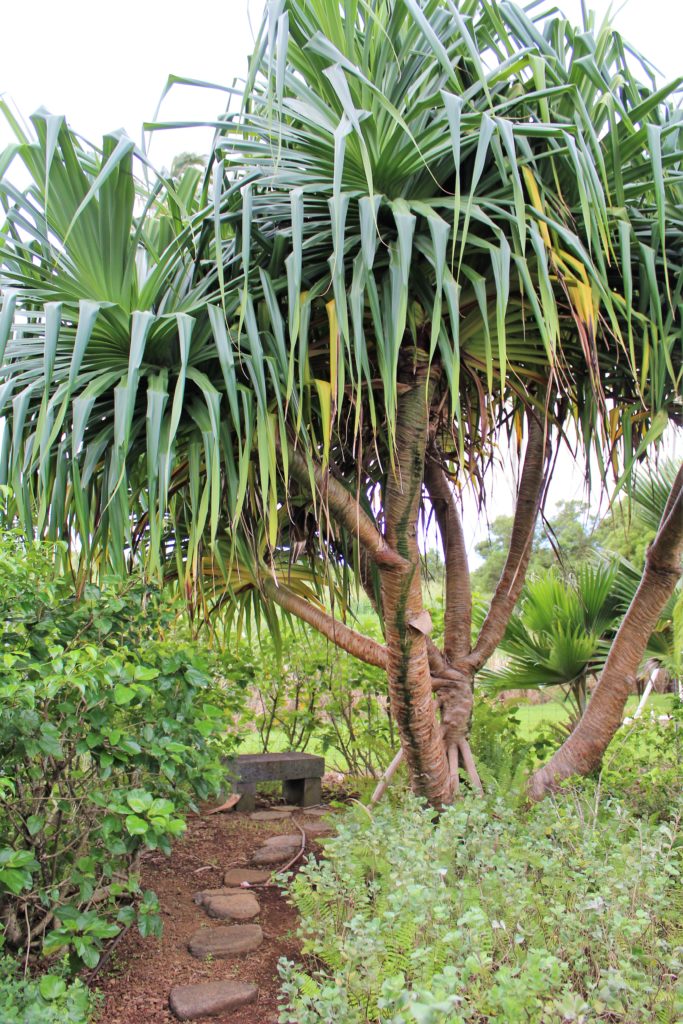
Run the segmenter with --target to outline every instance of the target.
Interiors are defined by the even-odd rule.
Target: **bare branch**
[[[290,448],[288,452],[289,468],[291,473],[300,484],[310,489],[311,485],[311,473],[318,492],[333,518],[358,539],[359,543],[376,564],[384,568],[394,568],[405,569],[408,564],[388,543],[373,521],[362,509],[352,494],[337,480],[314,462],[309,473],[309,463],[299,451]]]
[[[376,804],[382,797],[387,788],[392,777],[404,759],[404,751],[401,747],[398,752],[392,760],[386,769],[373,792],[370,802],[370,806]]]
[[[364,662],[386,670],[388,663],[387,650],[383,645],[347,626],[323,610],[318,608],[283,585],[278,585],[269,577],[262,582],[264,593],[287,612],[306,622],[343,650]]]
[[[680,467],[672,485],[671,490],[664,509],[658,535],[653,544],[659,541],[663,532],[667,527],[667,521],[671,516],[672,511],[677,507],[680,516],[680,497],[683,490],[683,466]],[[666,545],[668,541],[664,540],[661,544]]]
[[[448,660],[455,660],[469,654],[471,647],[471,623],[472,607],[469,569],[461,519],[455,497],[442,467],[436,460],[427,457],[424,480],[435,515],[444,548],[446,578],[444,620],[444,652]]]
[[[459,748],[457,744],[452,744],[448,749],[447,758],[448,756],[449,771],[452,793],[453,798],[459,794]]]
[[[459,741],[458,746],[464,766],[470,778],[473,788],[479,795],[483,795],[484,792],[482,784],[476,768],[475,762],[467,739],[463,737]]]
[[[523,587],[526,573],[532,550],[532,542],[545,484],[548,449],[548,443],[545,425],[530,412],[528,416],[528,441],[519,486],[508,555],[488,612],[471,655],[467,660],[475,671],[486,662],[502,639],[511,615]]]

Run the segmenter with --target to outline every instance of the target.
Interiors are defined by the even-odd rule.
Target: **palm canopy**
[[[375,519],[394,458],[396,410],[404,364],[426,359],[436,371],[429,416],[445,462],[455,477],[477,473],[498,430],[522,430],[524,406],[547,410],[558,435],[573,418],[588,449],[628,463],[674,414],[681,369],[679,309],[683,290],[681,118],[666,101],[679,83],[658,91],[619,35],[483,0],[343,0],[271,0],[238,108],[215,121],[215,143],[204,182],[193,167],[180,182],[161,178],[150,187],[133,178],[133,143],[112,135],[99,153],[79,142],[60,118],[36,114],[34,141],[23,135],[0,159],[3,169],[18,154],[32,175],[31,188],[19,193],[4,175],[0,191],[6,216],[0,251],[4,301],[0,330],[0,408],[12,421],[3,435],[1,471],[25,526],[55,536],[80,536],[80,552],[122,568],[125,554],[142,556],[156,572],[172,566],[187,581],[217,576],[251,601],[258,577],[305,547],[315,567],[321,545],[342,567],[359,566],[352,530],[328,522],[316,501],[315,472],[328,469]],[[289,575],[303,596],[312,598],[303,570]],[[295,451],[305,462],[294,475]]]
[[[481,677],[483,683],[495,691],[556,686],[566,687],[575,699],[579,715],[583,712],[586,677],[600,673],[609,650],[610,642],[625,611],[616,592],[617,564],[607,564],[580,567],[574,578],[568,579],[556,570],[549,570],[527,583],[518,607],[512,615],[499,649],[506,657],[505,666],[497,670],[484,670]]]

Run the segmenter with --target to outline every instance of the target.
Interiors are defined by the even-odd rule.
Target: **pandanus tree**
[[[524,582],[534,528],[559,442],[570,435],[607,470],[626,471],[675,417],[680,368],[681,241],[680,122],[649,70],[613,32],[479,0],[271,0],[243,91],[215,123],[215,140],[204,182],[135,184],[130,142],[110,137],[100,155],[80,145],[61,120],[38,114],[35,142],[20,136],[16,149],[34,179],[26,193],[3,184],[2,273],[6,288],[0,337],[6,341],[1,401],[10,418],[1,461],[16,513],[28,528],[71,541],[82,569],[142,561],[152,573],[179,579],[193,608],[275,628],[282,615],[302,619],[350,655],[386,669],[391,701],[413,787],[435,805],[447,803],[457,788],[460,764],[478,782],[467,739],[475,676],[499,643]],[[507,560],[483,625],[472,643],[469,576],[458,495],[465,486],[479,486],[503,436],[521,456],[515,516]],[[420,525],[433,519],[441,537],[446,563],[444,645],[434,643],[420,578]],[[354,587],[367,591],[382,624],[383,644],[359,633],[345,612]]]

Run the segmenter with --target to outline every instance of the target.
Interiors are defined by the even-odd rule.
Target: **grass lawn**
[[[532,739],[544,725],[560,722],[568,717],[569,705],[557,699],[543,704],[520,703],[516,714],[520,722],[520,733],[526,739]],[[341,754],[331,749],[324,750],[321,741],[313,736],[306,748],[306,752],[325,757],[327,770],[344,771],[345,767]],[[652,711],[658,715],[668,713],[673,706],[674,694],[651,694],[643,714],[647,718]],[[250,731],[245,733],[239,748],[239,754],[261,753],[260,737],[256,731]],[[279,752],[290,748],[283,730],[274,729],[271,734],[269,746],[270,752]],[[628,699],[626,707],[626,715],[632,715],[638,704],[638,696],[633,696]]]
[[[259,735],[255,730],[245,733],[239,748],[239,754],[247,754],[260,753],[262,749]],[[283,731],[279,729],[273,729],[270,735],[269,752],[281,752],[291,748]],[[324,751],[320,742],[314,736],[305,748],[305,752],[325,757],[328,763],[327,767],[334,770],[333,760],[335,751]]]
[[[517,717],[520,721],[520,732],[525,739],[531,739],[542,726],[566,720],[569,716],[570,705],[561,701],[554,700],[546,703],[533,705],[526,703],[520,704],[516,713]],[[643,713],[643,717],[648,717],[651,711],[658,715],[668,713],[673,706],[674,694],[651,694]],[[637,696],[630,696],[627,701],[625,716],[632,715],[637,708],[639,699]]]

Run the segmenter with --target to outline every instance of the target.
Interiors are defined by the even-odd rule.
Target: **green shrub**
[[[334,766],[352,776],[379,775],[394,754],[398,744],[398,735],[388,710],[386,673],[349,657],[317,634],[281,637],[281,651],[270,638],[263,638],[256,649],[240,648],[236,651],[226,651],[223,656],[224,673],[230,680],[246,682],[251,698],[253,721],[263,751],[278,748],[305,750],[314,739],[317,751],[331,755]],[[371,636],[373,625],[369,616],[358,627]]]
[[[501,799],[463,798],[439,817],[409,796],[396,806],[382,805],[371,815],[357,807],[339,822],[338,835],[326,843],[324,861],[308,863],[290,886],[291,898],[300,912],[305,965],[282,963],[284,1005],[280,1021],[301,1024],[381,1022],[385,1024],[547,1024],[611,1022],[675,1024],[683,1012],[679,980],[683,967],[680,825],[652,824],[636,819],[616,803],[596,807],[592,788],[571,790],[528,811],[517,811]]]
[[[235,683],[246,685],[250,696],[251,720],[258,735],[260,749],[264,751],[273,750],[275,739],[287,749],[306,750],[319,722],[319,709],[324,683],[321,671],[310,655],[310,650],[315,645],[306,637],[297,638],[296,643],[286,644],[286,651],[279,651],[271,638],[262,637],[252,650],[244,643],[235,649],[227,648],[222,652],[222,669],[226,677]]]
[[[525,740],[520,733],[520,721],[517,715],[519,705],[508,702],[497,702],[482,694],[477,694],[473,711],[470,742],[480,776],[487,793],[524,794],[527,775],[538,757],[542,757],[549,744],[542,738],[532,741]]]
[[[11,957],[0,957],[0,1021],[4,1024],[87,1024],[95,1007],[95,1000],[86,985],[79,979],[69,982],[61,974],[53,973],[36,980],[22,977],[16,962]]]
[[[22,948],[30,938],[47,955],[69,952],[73,966],[95,966],[105,943],[134,921],[144,935],[160,929],[156,896],[141,891],[136,867],[144,850],[170,851],[172,840],[184,832],[187,808],[219,791],[225,777],[220,757],[232,748],[227,726],[242,697],[215,684],[208,661],[174,635],[160,639],[171,623],[171,613],[160,597],[136,580],[87,588],[77,601],[70,581],[55,574],[49,551],[34,545],[24,549],[13,535],[0,539],[0,616],[4,627],[0,660],[0,913],[8,945]]]
[[[670,720],[666,722],[651,721],[647,716],[621,729],[606,752],[601,773],[601,784],[603,791],[626,803],[634,812],[651,820],[665,820],[681,814],[681,781],[683,777],[683,704],[676,699],[669,714]]]

